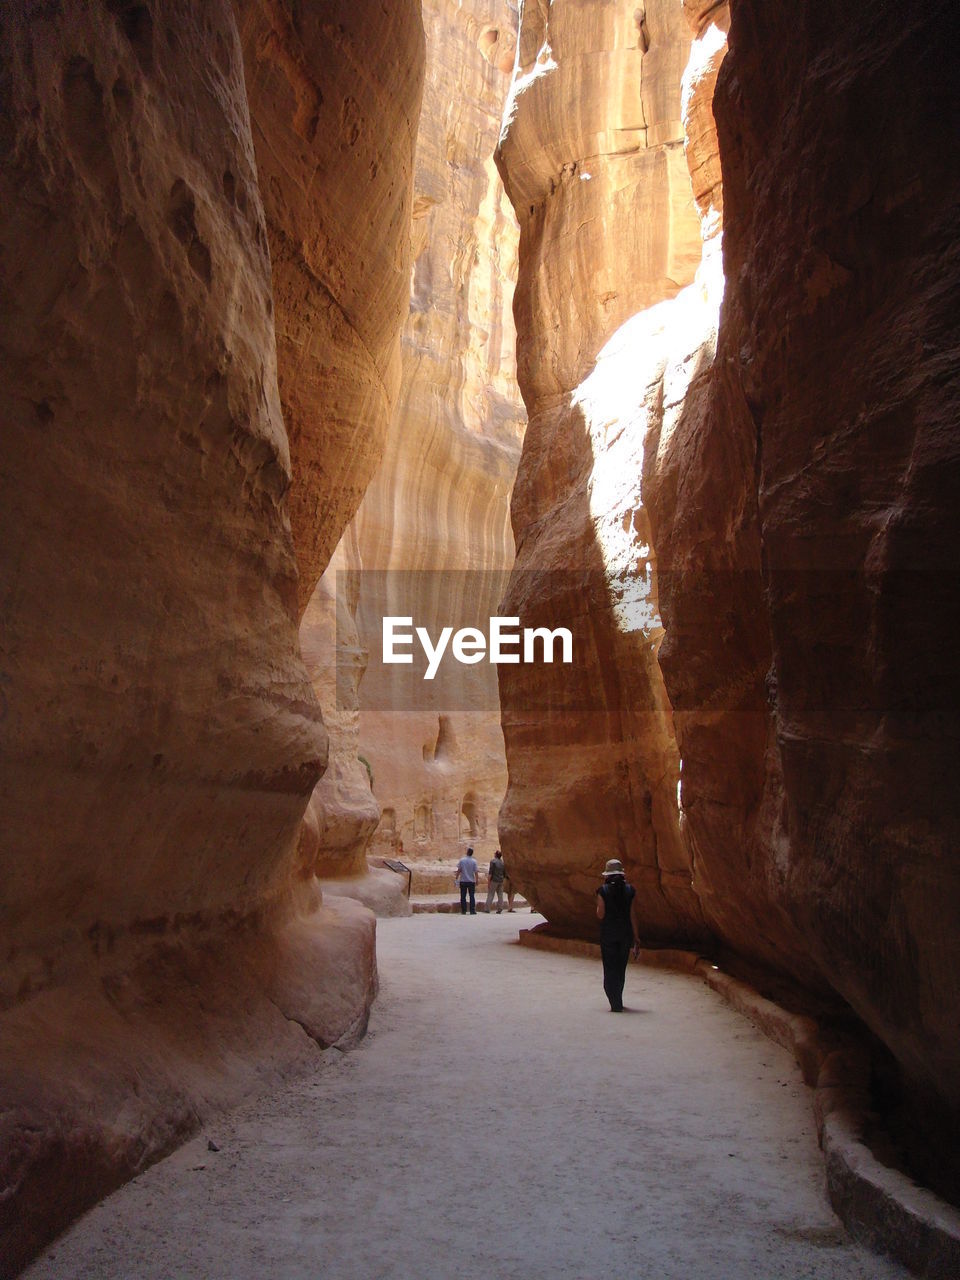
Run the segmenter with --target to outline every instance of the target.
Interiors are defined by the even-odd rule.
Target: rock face
[[[519,232],[492,159],[511,67],[516,18],[504,0],[429,0],[423,5],[428,52],[422,123],[417,145],[413,231],[414,268],[402,345],[402,386],[382,463],[319,591],[338,600],[341,737],[325,714],[332,740],[361,791],[367,787],[366,759],[383,816],[370,852],[407,859],[456,859],[471,840],[481,857],[496,846],[496,816],[507,782],[495,671],[465,668],[463,681],[447,681],[439,700],[427,699],[430,687],[392,680],[380,663],[382,615],[410,613],[436,637],[442,626],[473,618],[474,605],[494,614],[514,554],[508,506],[525,419],[516,385],[515,334],[510,308]],[[320,823],[351,824],[356,839],[348,856],[321,837],[319,855],[327,873],[354,874],[370,834],[364,818],[372,796],[329,796],[325,777],[312,801]],[[351,668],[371,664],[359,687],[360,719],[350,724]],[[359,569],[353,588],[337,591],[336,574]]]
[[[960,1114],[960,863],[960,794],[955,784],[960,683],[954,656],[958,620],[956,510],[960,376],[957,363],[960,177],[942,158],[958,134],[956,17],[953,7],[910,2],[899,9],[895,26],[802,2],[787,16],[753,0],[740,0],[733,10],[730,61],[721,74],[716,106],[723,159],[729,301],[717,358],[738,372],[723,399],[731,417],[748,412],[756,447],[756,494],[772,660],[769,686],[782,771],[789,908],[816,963],[896,1056],[915,1099],[926,1098],[955,1170]],[[776,843],[767,857],[784,865]]]
[[[311,797],[301,834],[301,853],[319,877],[362,875],[366,868],[365,851],[370,838],[380,820],[380,808],[372,793],[369,769],[360,758],[358,689],[366,664],[366,654],[360,643],[356,623],[357,593],[337,589],[338,575],[345,573],[346,547],[342,542],[316,588],[300,625],[301,650],[321,706],[331,742],[327,768]]]
[[[0,969],[0,1186],[17,1189],[0,1206],[0,1270],[7,1272],[101,1191],[167,1149],[209,1109],[307,1056],[312,1042],[347,1041],[361,1030],[375,985],[372,918],[350,904],[325,907],[296,858],[297,833],[306,802],[327,760],[326,733],[297,646],[297,566],[287,507],[291,462],[278,391],[274,321],[283,335],[281,365],[293,375],[292,335],[323,289],[288,294],[286,269],[275,295],[254,136],[268,140],[278,172],[269,174],[271,220],[311,239],[302,189],[304,154],[290,142],[308,85],[342,69],[343,45],[306,30],[292,55],[280,6],[238,6],[252,62],[264,41],[272,52],[251,96],[258,114],[252,131],[235,11],[225,2],[47,6],[20,0],[2,11],[0,212],[2,344],[0,496],[5,523],[0,571],[3,623],[0,780],[4,808],[3,963]],[[395,316],[363,327],[367,243],[404,277],[401,175],[409,172],[419,73],[417,5],[358,5],[343,19],[393,41],[364,47],[363,130],[394,143],[393,190],[374,206],[365,187],[353,197],[375,229],[356,217],[341,249],[332,222],[313,225],[311,271],[322,260],[322,237],[385,379]],[[339,494],[320,538],[332,546],[352,509]],[[338,120],[348,97],[325,82],[326,104]],[[361,403],[375,374],[357,364],[354,401]],[[341,164],[341,132],[326,134],[330,167]],[[376,453],[357,420],[357,454]],[[374,99],[397,115],[373,121]],[[389,293],[385,268],[367,286]],[[263,35],[267,12],[281,25]]]
[[[280,397],[294,465],[289,507],[299,570],[299,600],[302,613],[344,529],[356,511],[380,457],[400,385],[399,332],[407,314],[411,182],[423,73],[423,30],[412,2],[286,6],[275,0],[237,0],[258,169],[266,214],[275,298]]]
[[[252,907],[281,884],[302,805],[326,761],[325,733],[298,656],[294,618],[296,571],[284,502],[291,469],[276,386],[270,270],[236,34],[228,6],[158,29],[145,8],[135,20],[76,5],[57,22],[22,4],[5,20],[6,120],[13,134],[4,149],[4,513],[4,711],[6,814],[5,934],[17,956],[3,976],[6,1001],[50,984],[50,957],[81,942],[88,931]],[[38,844],[36,818],[53,786],[57,795],[56,837]],[[189,44],[210,57],[211,88],[203,84]],[[172,105],[176,94],[196,102],[202,126]]]
[[[941,163],[958,126],[947,6],[906,5],[894,26],[805,2],[786,10],[747,0],[732,5],[729,54],[722,67],[723,8],[684,4],[695,38],[685,74],[660,78],[659,116],[644,105],[643,122],[672,121],[666,151],[684,139],[705,254],[692,286],[690,258],[666,267],[680,240],[665,214],[624,235],[614,192],[590,219],[598,167],[636,165],[637,154],[608,159],[630,118],[618,65],[632,50],[609,5],[524,6],[518,71],[499,160],[521,221],[518,370],[531,417],[512,506],[521,569],[511,590],[518,612],[556,625],[566,613],[586,653],[565,690],[548,667],[535,683],[500,669],[510,782],[500,833],[526,890],[560,926],[588,928],[591,885],[603,857],[620,854],[643,893],[646,933],[676,936],[706,926],[728,951],[840,994],[896,1056],[918,1132],[955,1151],[959,1110],[957,789],[948,781],[956,759],[957,678],[950,648],[957,624],[953,495],[956,486],[957,314],[948,302],[957,274],[958,178]],[[633,51],[642,68],[629,82],[651,89],[650,55],[681,45],[678,7],[646,5]],[[666,198],[668,162],[631,196],[633,206],[685,207]],[[723,213],[726,292],[718,333],[717,227]],[[539,736],[525,727],[540,706],[551,714]],[[628,257],[659,234],[660,256]],[[719,151],[706,111],[714,82]],[[668,803],[680,763],[679,811]],[[949,1168],[925,1170],[949,1185]]]
[[[645,431],[662,408],[667,361],[672,359],[669,311],[647,312],[692,281],[701,257],[701,235],[683,148],[679,87],[692,36],[676,4],[655,2],[635,11],[599,3],[522,6],[518,63],[497,160],[521,224],[520,269],[515,306],[518,329],[518,375],[530,418],[511,509],[517,544],[517,571],[504,609],[527,625],[569,627],[574,634],[575,665],[499,668],[510,785],[499,824],[504,850],[525,895],[556,922],[586,930],[593,918],[592,892],[607,857],[622,857],[640,887],[645,929],[654,937],[698,936],[704,929],[677,810],[679,758],[657,654],[660,636],[649,520],[641,490]],[[678,370],[666,382],[687,382],[691,371]]]
[[[666,633],[658,656],[671,702],[683,768],[681,824],[695,870],[694,887],[710,929],[730,951],[769,968],[787,970],[809,986],[823,987],[823,979],[796,924],[785,875],[787,842],[782,819],[783,798],[780,759],[770,712],[769,677],[771,659],[762,578],[755,481],[756,435],[742,400],[730,392],[733,359],[717,360],[717,308],[724,289],[719,254],[724,195],[712,106],[719,69],[726,50],[727,9],[691,4],[685,7],[695,35],[683,81],[681,98],[687,158],[704,241],[704,258],[698,275],[711,301],[712,317],[692,364],[692,377],[649,433],[645,457],[644,490],[658,562],[659,603]],[[691,328],[681,322],[672,344],[676,355],[689,348]]]

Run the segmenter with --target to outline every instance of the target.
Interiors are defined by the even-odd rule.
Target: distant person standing
[[[469,913],[476,915],[475,895],[478,878],[478,864],[473,855],[473,847],[468,847],[466,855],[459,860],[455,876],[455,880],[459,883],[460,895],[461,914],[467,914],[467,900],[469,895]]]
[[[497,914],[502,913],[505,872],[505,866],[500,850],[497,849],[492,860],[490,861],[488,871],[488,885],[486,901],[486,909],[489,914],[495,892],[498,899]]]
[[[597,889],[597,917],[600,922],[600,940],[603,971],[603,987],[613,1012],[623,1011],[623,992],[627,963],[638,932],[636,892],[633,886],[627,883],[622,863],[615,858],[606,862],[601,887]]]

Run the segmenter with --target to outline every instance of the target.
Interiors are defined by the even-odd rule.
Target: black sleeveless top
[[[630,944],[634,941],[630,912],[632,902],[636,892],[633,886],[619,879],[604,883],[598,891],[605,904],[605,914],[600,926],[601,943],[617,943]]]

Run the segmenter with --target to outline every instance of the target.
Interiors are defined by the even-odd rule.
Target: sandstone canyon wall
[[[398,306],[371,307],[368,290],[387,303],[407,279],[406,221],[422,54],[418,4],[326,6],[330,29],[298,24],[284,5],[169,2],[47,5],[18,0],[0,13],[0,222],[3,360],[0,507],[3,511],[0,791],[4,806],[0,997],[0,1271],[10,1275],[52,1230],[191,1131],[207,1111],[362,1028],[375,983],[372,917],[352,905],[321,906],[314,882],[297,864],[296,839],[305,804],[327,758],[326,732],[297,647],[298,555],[307,580],[352,514],[358,479],[324,501],[325,486],[369,465],[389,398]],[[291,455],[282,413],[275,328],[291,412],[306,414],[326,364],[338,366],[337,429]],[[318,518],[316,546],[303,550],[291,534],[286,492],[299,465]],[[318,310],[334,317],[313,346],[301,340]],[[350,166],[371,170],[368,184],[337,186]],[[304,455],[322,446],[326,470],[317,479]],[[268,242],[286,247],[272,279]],[[367,346],[351,364],[342,353]]]
[[[947,1155],[936,1175],[949,1185],[960,1105],[958,819],[955,789],[957,678],[949,641],[956,632],[956,308],[958,177],[943,161],[957,130],[955,15],[944,5],[907,4],[893,24],[853,7],[732,0],[728,54],[720,70],[723,7],[684,3],[696,39],[681,93],[678,71],[660,79],[659,116],[641,96],[653,79],[652,54],[686,59],[678,6],[645,5],[633,50],[625,11],[561,1],[522,7],[519,64],[499,160],[520,220],[519,377],[531,417],[512,506],[520,569],[511,592],[519,613],[552,622],[571,616],[585,652],[566,690],[549,670],[536,686],[500,671],[510,782],[500,833],[526,887],[561,927],[588,928],[595,875],[606,856],[622,855],[643,896],[645,933],[680,937],[703,924],[728,952],[840,994],[897,1058],[919,1134]],[[676,151],[683,136],[706,247],[692,287],[691,233],[681,198],[669,212],[668,161],[624,197],[635,211],[660,200],[660,215],[633,223],[610,192],[601,211],[588,203],[608,165],[631,166],[654,144]],[[617,68],[631,52],[642,113],[628,101]],[[718,312],[717,225],[722,210],[725,298]],[[715,81],[719,151],[704,107]],[[668,142],[626,127],[670,122]],[[526,726],[543,705],[551,717],[539,740]],[[659,251],[636,261],[654,235]]]
[[[553,921],[585,930],[593,917],[592,891],[607,857],[622,857],[640,889],[645,929],[654,937],[698,936],[705,931],[677,812],[679,757],[656,651],[660,641],[649,520],[639,489],[644,430],[651,408],[662,402],[665,314],[652,315],[648,333],[631,333],[636,318],[692,282],[701,257],[700,227],[684,155],[679,88],[692,37],[678,6],[668,0],[639,8],[601,3],[522,5],[518,62],[497,159],[521,224],[520,269],[515,305],[518,334],[518,375],[530,418],[511,509],[517,543],[517,570],[504,609],[527,625],[568,626],[575,636],[575,665],[499,668],[510,782],[500,825],[504,851],[525,892]]]
[[[301,651],[322,710],[329,737],[328,766],[310,798],[301,835],[302,855],[321,877],[355,877],[366,873],[366,847],[381,818],[380,808],[372,792],[369,770],[360,758],[358,689],[366,667],[366,649],[361,643],[356,623],[357,591],[354,582],[348,582],[347,554],[354,532],[351,524],[314,591],[300,625]]]
[[[424,104],[416,155],[413,215],[413,267],[402,347],[402,386],[381,464],[304,619],[301,638],[324,617],[328,638],[337,640],[339,682],[319,690],[340,778],[334,795],[331,769],[318,786],[311,804],[319,832],[317,863],[326,877],[361,872],[370,834],[370,806],[383,815],[370,853],[412,861],[445,860],[444,885],[450,886],[449,867],[472,841],[480,857],[492,852],[506,775],[495,671],[466,668],[439,691],[380,666],[382,615],[411,615],[436,636],[445,625],[464,625],[495,611],[514,552],[508,506],[525,420],[516,384],[515,335],[511,307],[519,230],[492,159],[513,62],[516,16],[503,0],[425,0],[423,15],[427,41]]]
[[[253,122],[254,143],[267,224],[275,304],[280,399],[293,463],[289,508],[299,571],[299,604],[302,613],[345,528],[356,511],[379,460],[400,387],[399,334],[407,313],[412,156],[416,140],[424,60],[424,33],[413,4],[282,4],[277,0],[236,0]]]
[[[944,159],[960,134],[956,7],[915,1],[899,7],[893,27],[874,12],[802,2],[787,16],[753,0],[739,0],[733,9],[730,61],[721,73],[716,104],[724,175],[728,301],[717,360],[738,376],[724,383],[718,408],[728,420],[746,411],[756,449],[756,496],[772,659],[768,687],[782,768],[784,846],[774,842],[767,856],[782,866],[790,908],[812,956],[832,984],[894,1053],[907,1079],[910,1103],[953,1167],[953,1194],[960,1193],[956,1144],[960,1131],[960,793],[955,785],[960,682],[954,657],[958,618],[956,510],[960,458],[957,284],[960,273],[960,174]],[[678,533],[686,519],[680,504],[672,517]]]

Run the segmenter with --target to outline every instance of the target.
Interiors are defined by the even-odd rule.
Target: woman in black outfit
[[[603,876],[604,883],[597,891],[597,917],[600,922],[600,940],[603,969],[603,986],[612,1012],[623,1011],[623,992],[627,962],[638,931],[636,927],[636,890],[626,882],[622,862],[612,858],[606,864]]]

